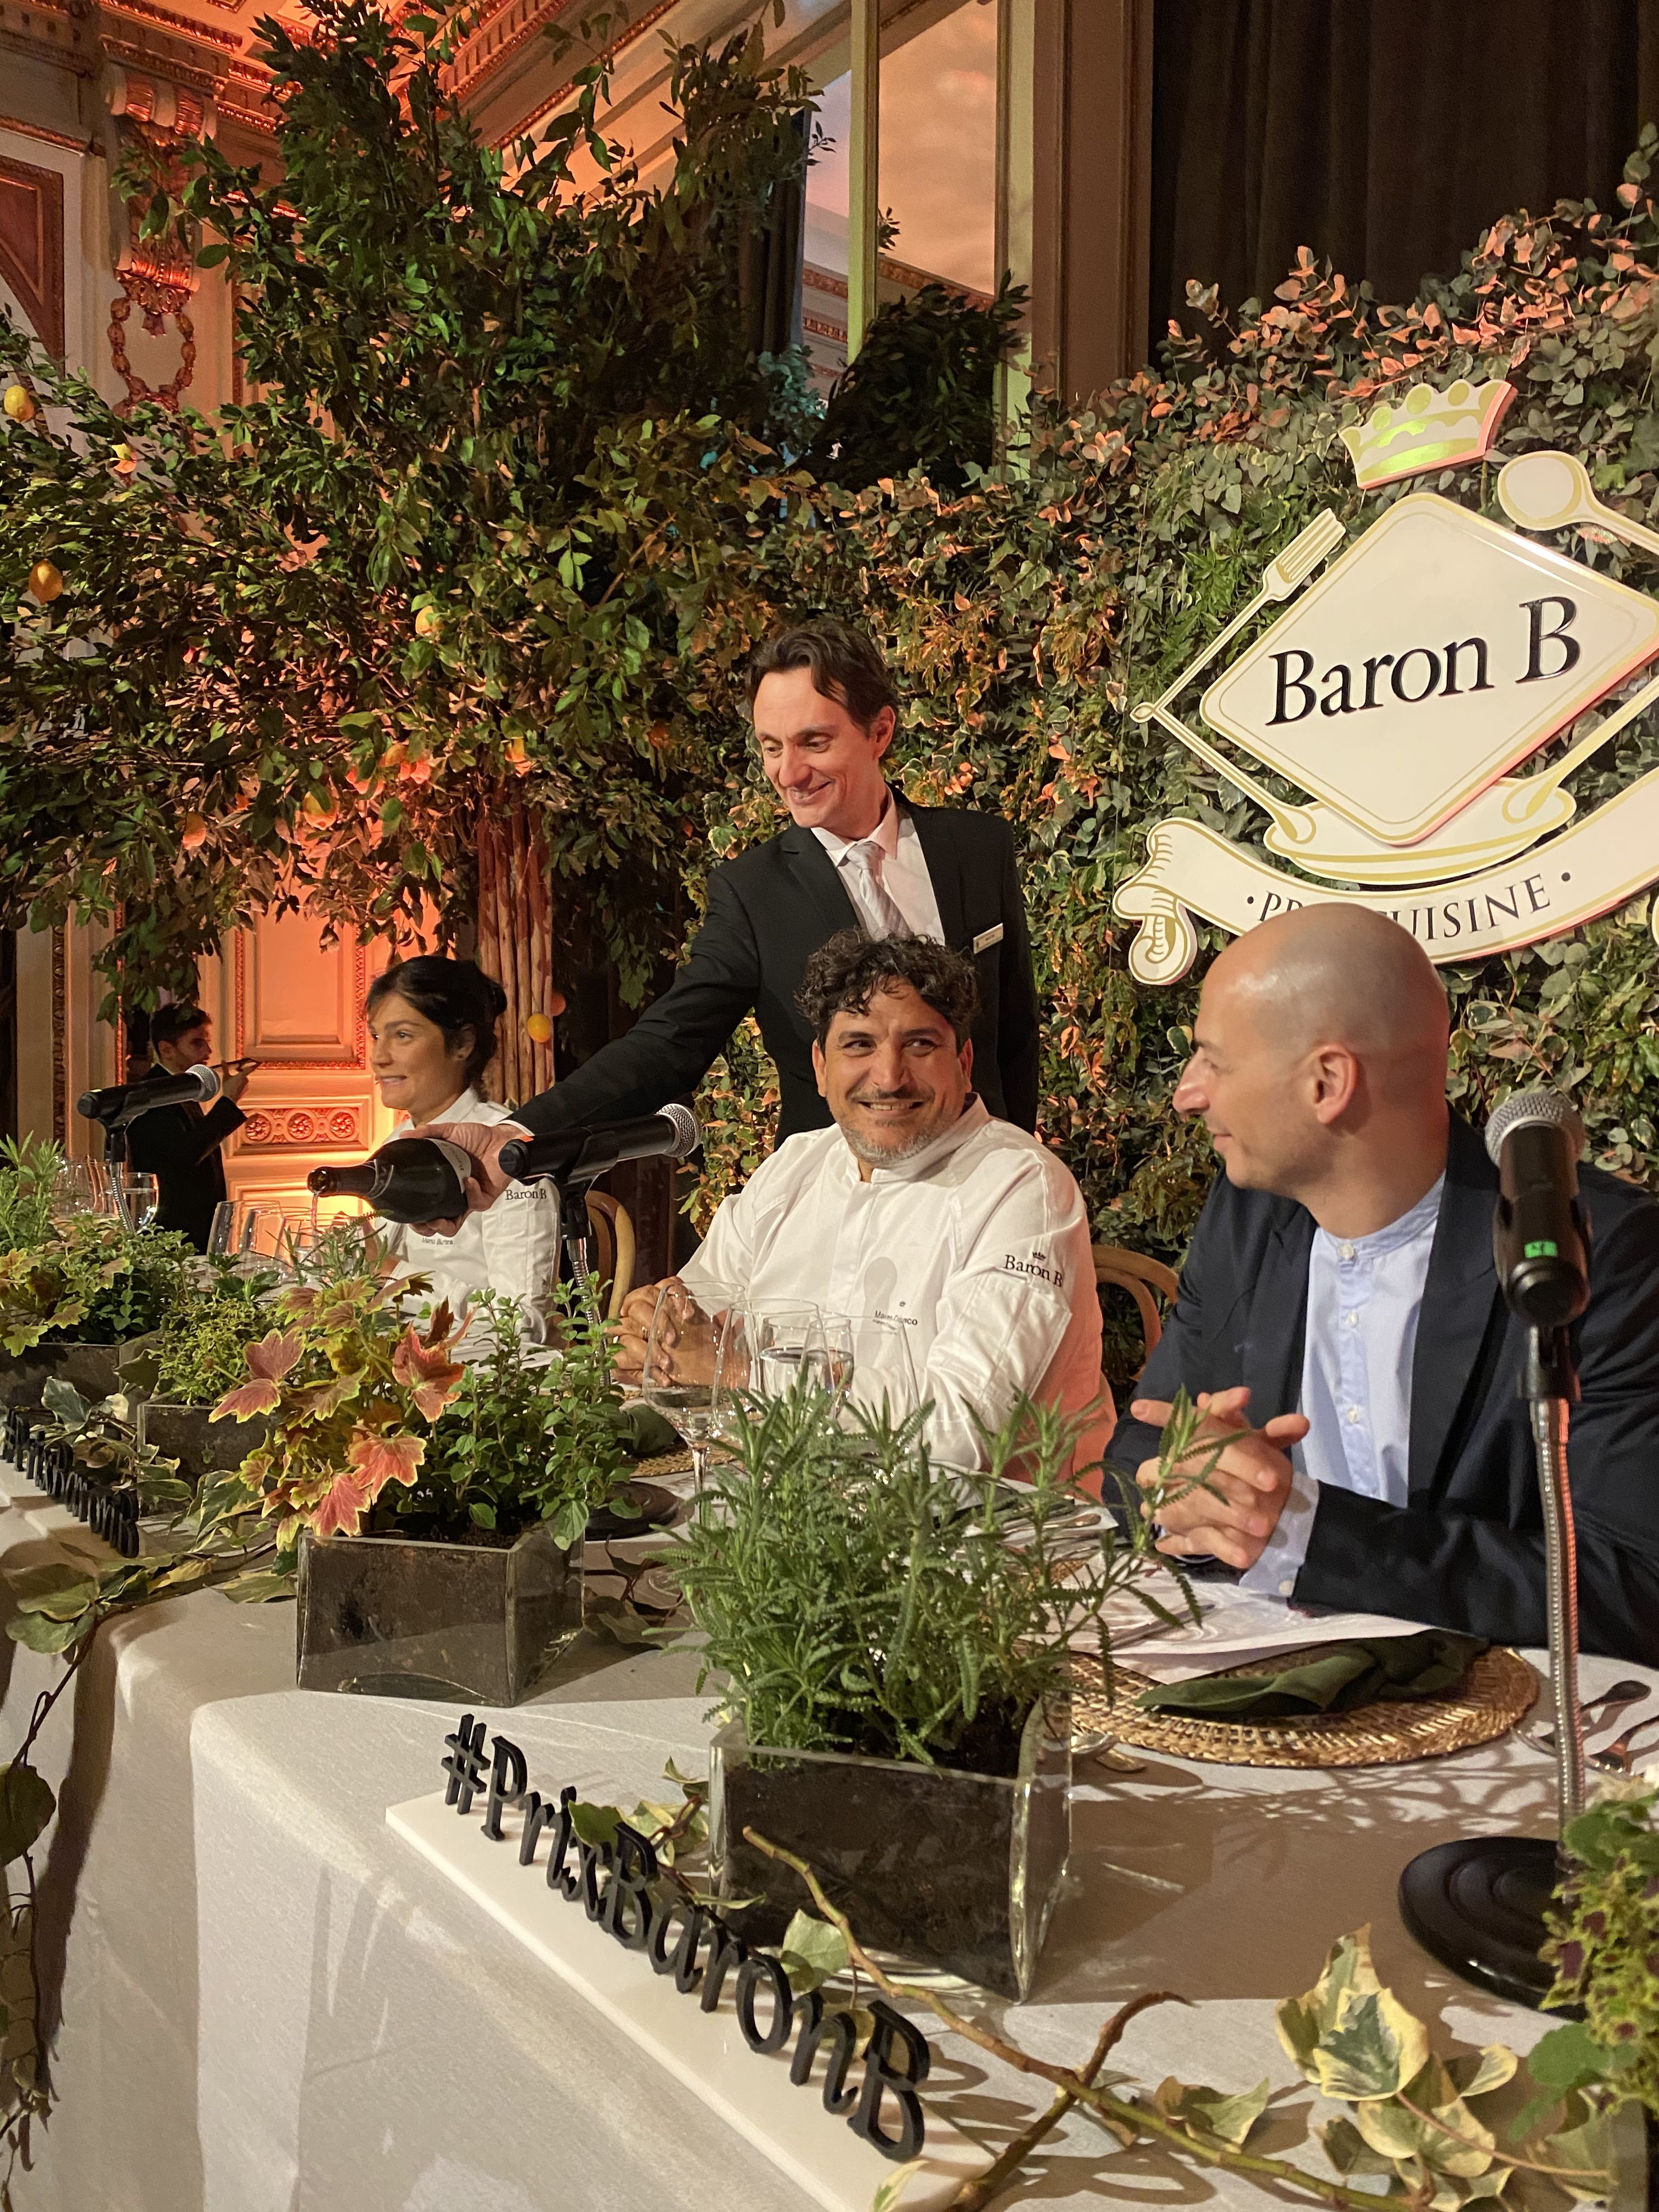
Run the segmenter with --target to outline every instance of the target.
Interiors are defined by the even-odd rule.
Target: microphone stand
[[[1538,1954],[1548,1935],[1544,1918],[1559,1875],[1561,1835],[1583,1808],[1584,1791],[1583,1723],[1577,1692],[1578,1623],[1575,1532],[1568,1478],[1567,1444],[1571,1408],[1580,1395],[1567,1327],[1529,1327],[1521,1394],[1528,1400],[1545,1528],[1546,1601],[1551,1675],[1555,1703],[1557,1838],[1486,1837],[1443,1844],[1420,1854],[1403,1869],[1398,1892],[1402,1920],[1421,1947],[1461,1977],[1512,2002],[1540,2009],[1555,1976]]]

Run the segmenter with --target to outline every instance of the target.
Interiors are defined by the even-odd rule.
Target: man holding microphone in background
[[[206,1252],[215,1208],[228,1195],[221,1146],[246,1119],[238,1104],[256,1062],[241,1060],[223,1068],[220,1094],[210,1109],[188,1103],[158,1108],[133,1121],[128,1140],[128,1161],[132,1169],[156,1176],[159,1203],[155,1226],[183,1233],[200,1253]],[[185,1004],[165,1006],[150,1018],[150,1041],[158,1073],[180,1075],[210,1060],[210,1019],[200,1008]]]

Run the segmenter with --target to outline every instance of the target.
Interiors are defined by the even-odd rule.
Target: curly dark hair
[[[867,732],[884,708],[897,708],[897,694],[879,650],[868,634],[831,616],[818,616],[790,627],[765,641],[754,654],[748,671],[747,692],[751,711],[760,684],[766,676],[805,667],[811,672],[814,689],[824,697],[839,701],[860,726]]]
[[[833,1015],[840,1012],[865,1012],[874,993],[896,983],[912,985],[927,1005],[951,1023],[959,1048],[968,1038],[979,1003],[975,969],[967,958],[936,940],[917,938],[873,939],[855,927],[836,933],[809,957],[795,1004],[813,1029],[818,1044],[824,1047]]]

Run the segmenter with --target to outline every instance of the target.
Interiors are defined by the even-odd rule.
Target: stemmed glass
[[[65,1162],[56,1172],[49,1201],[49,1211],[53,1222],[60,1228],[66,1228],[76,1216],[92,1213],[97,1210],[96,1194],[88,1162]]]
[[[893,1318],[859,1316],[848,1322],[853,1358],[859,1384],[854,1401],[868,1413],[884,1413],[887,1419],[897,1425],[918,1409],[921,1397],[907,1330],[902,1322]]]
[[[691,1451],[694,1486],[700,1491],[705,1480],[714,1421],[714,1389],[723,1330],[738,1294],[726,1285],[709,1285],[701,1300],[677,1280],[663,1285],[654,1304],[639,1395],[664,1416]]]
[[[112,1170],[112,1182],[120,1218],[133,1231],[145,1230],[154,1222],[159,1204],[158,1179],[152,1174],[135,1170],[122,1164]]]
[[[816,1304],[756,1308],[748,1316],[754,1391],[760,1396],[779,1397],[789,1395],[801,1375],[809,1375],[823,1388],[829,1388],[823,1330],[819,1310]]]
[[[216,1205],[210,1231],[209,1257],[231,1261],[239,1273],[251,1275],[264,1272],[281,1263],[285,1237],[285,1220],[280,1208],[243,1200],[225,1200]]]

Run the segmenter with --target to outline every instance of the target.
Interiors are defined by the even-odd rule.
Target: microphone
[[[117,1085],[82,1094],[77,1102],[77,1112],[86,1118],[97,1120],[107,1128],[120,1128],[155,1109],[181,1103],[210,1102],[220,1095],[222,1079],[213,1068],[199,1062],[182,1073],[156,1076],[130,1085]]]
[[[1586,1140],[1583,1122],[1570,1099],[1548,1088],[1513,1094],[1487,1121],[1485,1139],[1489,1157],[1500,1171],[1500,1190],[1493,1224],[1494,1261],[1498,1279],[1510,1310],[1537,1329],[1562,1328],[1583,1313],[1588,1304],[1589,1232],[1579,1206],[1577,1161]]]
[[[503,1172],[523,1183],[552,1180],[566,1185],[589,1182],[622,1162],[664,1156],[677,1159],[688,1157],[702,1141],[698,1125],[689,1109],[674,1103],[653,1114],[615,1123],[558,1132],[554,1134],[509,1141],[501,1148],[500,1161]]]

